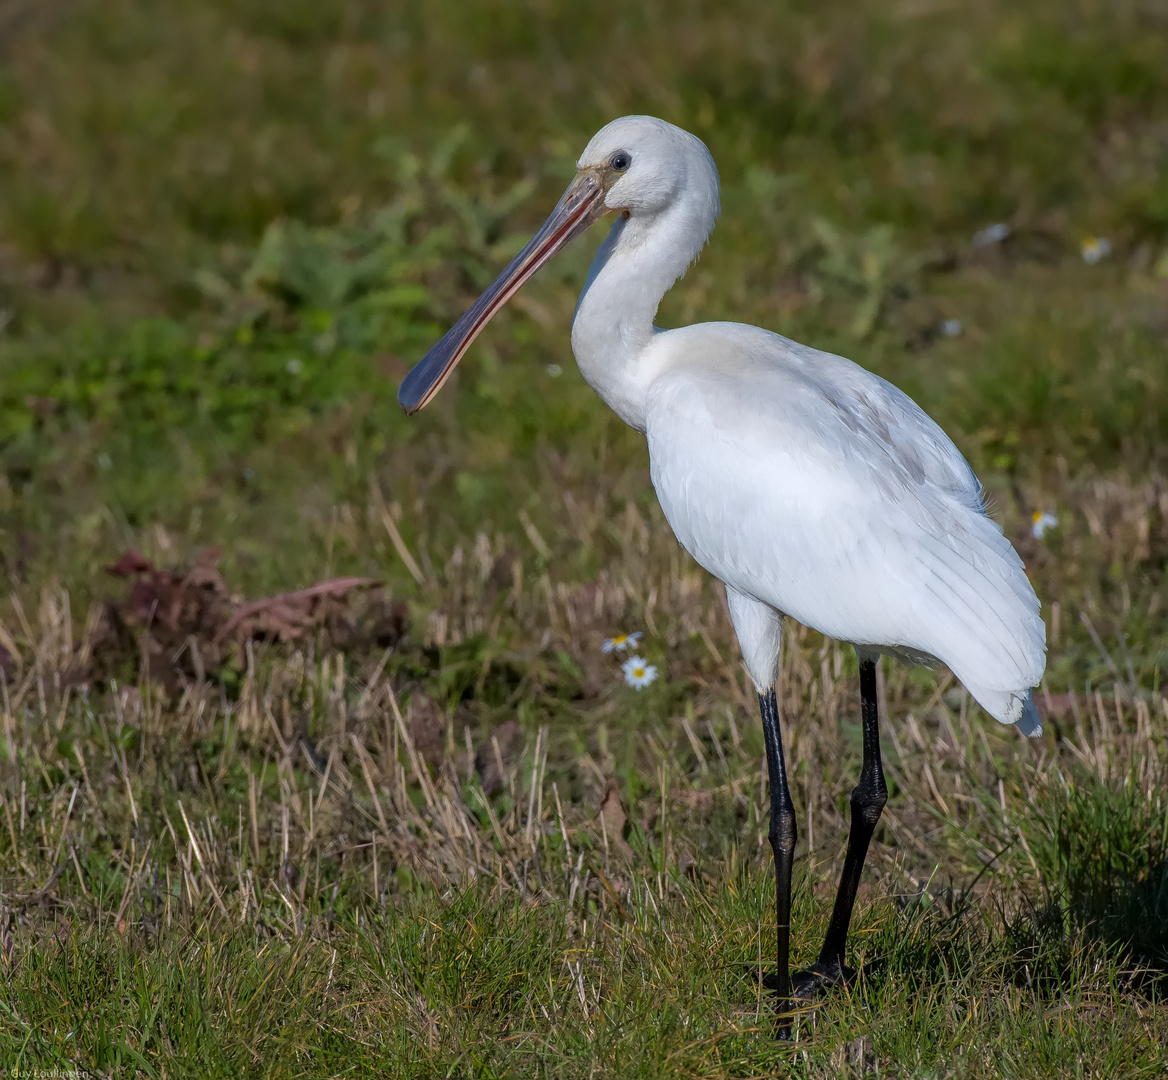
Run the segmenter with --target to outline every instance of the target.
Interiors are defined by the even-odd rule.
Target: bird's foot
[[[817,962],[809,968],[792,972],[789,977],[787,990],[791,997],[806,1001],[822,995],[835,986],[852,986],[858,971],[853,968],[834,962]],[[782,991],[778,974],[775,970],[764,971],[752,966],[747,970],[753,981],[761,983],[762,988],[775,994]]]
[[[788,984],[785,995],[775,1002],[777,1011],[775,1036],[779,1041],[791,1041],[793,1034],[793,1024],[800,1009],[798,1000],[791,996],[791,988]],[[778,971],[766,971],[752,966],[748,972],[754,981],[770,994],[779,995],[784,993],[784,988],[780,986]]]
[[[760,972],[756,969],[752,973],[756,981],[761,982],[763,989],[772,992],[778,992],[780,989],[778,972],[772,971],[766,971]]]
[[[857,973],[855,969],[849,967],[836,960],[826,962],[818,961],[809,968],[794,972],[791,977],[791,992],[793,997],[808,1000],[818,997],[834,987],[851,985]]]

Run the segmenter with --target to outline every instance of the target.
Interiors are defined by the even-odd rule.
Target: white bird
[[[791,984],[788,966],[791,865],[798,833],[784,763],[775,686],[784,616],[855,646],[860,662],[864,758],[860,784],[852,793],[852,831],[830,927],[817,963],[794,976],[794,992],[803,997],[854,975],[843,962],[848,925],[868,844],[887,797],[879,748],[875,662],[880,653],[946,664],[990,715],[1033,736],[1042,730],[1029,690],[1041,680],[1045,662],[1045,630],[1034,591],[1015,550],[986,512],[980,484],[964,457],[936,423],[898,388],[846,359],[819,351],[754,326],[719,321],[665,331],[652,325],[660,300],[700,253],[719,214],[719,175],[707,147],[692,134],[658,119],[631,115],[611,122],[593,137],[577,162],[578,174],[537,236],[403,381],[398,400],[411,415],[431,400],[484,325],[530,276],[566,244],[610,211],[619,214],[592,264],[575,312],[570,340],[580,371],[604,402],[647,439],[653,487],[677,539],[699,564],[725,584],[733,624],[762,709],[771,791],[770,838],[775,857],[778,971],[766,981],[777,993],[781,1037],[790,1037]]]

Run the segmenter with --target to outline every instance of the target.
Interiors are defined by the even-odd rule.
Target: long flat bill
[[[432,400],[480,332],[495,314],[522,286],[533,274],[567,244],[607,212],[604,202],[604,192],[597,178],[590,173],[580,173],[569,187],[547,220],[533,238],[480,297],[439,341],[409,372],[399,388],[398,401],[408,416],[416,413]]]

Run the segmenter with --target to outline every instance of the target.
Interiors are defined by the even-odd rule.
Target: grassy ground
[[[1128,1077],[1162,1075],[1168,1038],[1168,701],[1162,693],[1168,553],[1168,75],[1161,4],[1067,2],[626,5],[368,4],[12,0],[0,9],[0,546],[8,599],[2,606],[0,1063],[10,1069],[71,1068],[104,1075],[683,1076]],[[552,206],[592,130],[631,110],[662,114],[706,139],[723,172],[724,218],[702,260],[662,306],[662,324],[736,317],[851,356],[906,388],[951,433],[977,469],[1043,600],[1050,640],[1043,738],[1026,743],[984,716],[944,671],[882,669],[890,802],[876,837],[852,931],[864,978],[802,1019],[794,1045],[776,1044],[754,974],[774,948],[760,725],[718,588],[677,549],[652,497],[643,442],[604,411],[571,365],[566,332],[594,239],[561,257],[491,327],[433,409],[407,422],[393,404],[397,380]],[[792,625],[783,657],[783,701],[801,830],[793,931],[796,961],[812,960],[827,920],[860,753],[855,659],[848,650]],[[326,605],[298,601],[230,633],[226,614],[250,600],[347,574],[385,582]],[[187,568],[213,546],[221,576],[121,579],[104,571],[131,546],[164,568]],[[632,630],[662,677],[641,693],[626,686],[602,640]],[[1036,510],[1060,521],[1040,540],[1028,532]],[[1000,222],[1006,239],[974,245],[973,234]],[[1096,263],[1082,257],[1092,236],[1111,246]]]

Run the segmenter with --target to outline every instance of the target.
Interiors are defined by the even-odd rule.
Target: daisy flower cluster
[[[1081,256],[1084,262],[1091,264],[1097,263],[1109,255],[1112,250],[1111,243],[1105,238],[1090,236],[1081,241]]]
[[[626,634],[618,634],[605,640],[601,647],[604,654],[625,653],[633,654],[622,662],[622,670],[626,684],[638,690],[645,688],[658,678],[658,669],[635,652],[637,644],[644,635],[640,632]]]
[[[1058,526],[1058,519],[1056,515],[1048,511],[1036,510],[1032,515],[1031,534],[1033,538],[1041,540],[1047,531]]]

